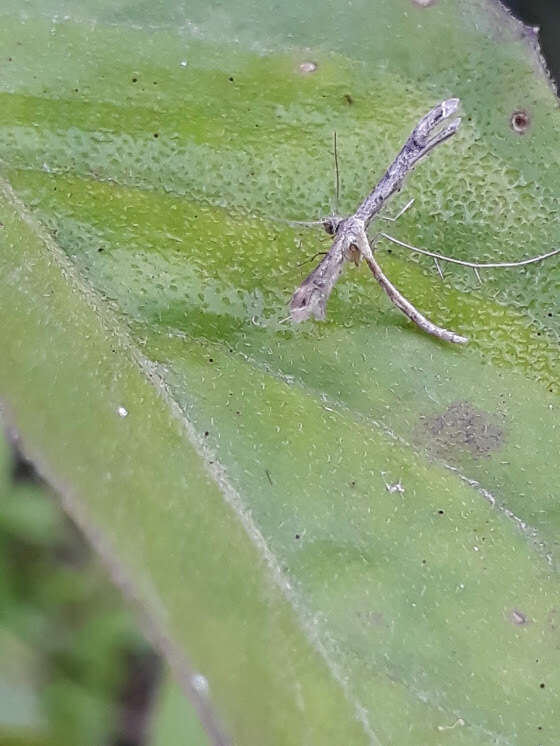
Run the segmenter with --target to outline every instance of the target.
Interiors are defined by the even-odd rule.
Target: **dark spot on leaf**
[[[344,98],[347,104],[352,105],[353,103],[353,98],[350,94],[346,93],[345,95],[344,93]]]
[[[300,534],[295,534],[295,538],[298,539],[300,539]]]
[[[209,358],[209,362],[212,363],[214,362],[214,359],[213,358]]]
[[[133,83],[136,83],[138,79],[135,77],[133,77],[132,80]]]
[[[415,430],[415,440],[425,445],[429,451],[438,456],[454,461],[460,460],[465,455],[475,459],[486,458],[503,446],[504,438],[504,432],[498,420],[497,416],[476,408],[469,401],[460,401],[450,404],[446,410],[440,414],[429,416],[422,416]]]
[[[159,136],[159,132],[158,134],[157,132],[153,134],[154,139],[155,138],[158,138]]]
[[[439,515],[443,515],[444,514],[444,510],[442,509],[440,509],[437,511]]]
[[[234,82],[234,78],[233,76],[229,76],[228,79],[230,82]]]
[[[385,618],[382,612],[376,611],[357,611],[357,617],[364,622],[369,626],[376,627],[381,627],[386,626]]]
[[[540,685],[539,685],[541,689],[544,689],[545,687],[545,683],[540,683]]]
[[[205,431],[204,433],[204,437],[208,437],[209,435],[209,431]]]
[[[531,124],[531,119],[529,113],[525,110],[517,110],[512,113],[510,120],[510,124],[512,128],[516,133],[520,134],[524,134],[529,128]]]

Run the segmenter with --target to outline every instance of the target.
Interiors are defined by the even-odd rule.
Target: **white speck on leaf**
[[[207,678],[201,674],[196,674],[192,676],[191,682],[194,689],[201,694],[207,695],[209,691],[209,684]]]

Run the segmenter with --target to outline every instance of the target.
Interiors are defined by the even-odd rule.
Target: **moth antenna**
[[[339,210],[340,190],[340,177],[338,157],[337,140],[337,133],[335,129],[333,132],[333,149],[335,172],[335,214],[339,215],[338,214]]]

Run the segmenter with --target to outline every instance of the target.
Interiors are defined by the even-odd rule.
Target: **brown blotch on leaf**
[[[511,127],[515,132],[519,134],[523,134],[527,132],[531,124],[531,118],[529,114],[526,110],[517,110],[512,113],[510,119],[510,123]]]
[[[422,416],[415,430],[415,440],[426,446],[433,454],[452,460],[463,455],[467,455],[475,459],[488,457],[502,446],[504,441],[504,432],[496,416],[476,408],[468,401],[458,401],[449,405],[443,413],[430,416]]]

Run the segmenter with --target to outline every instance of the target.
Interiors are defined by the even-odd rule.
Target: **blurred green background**
[[[0,440],[0,746],[31,744],[137,746],[152,744],[203,744],[207,742],[192,711],[169,676],[162,661],[142,632],[134,612],[130,610],[79,532],[62,511],[55,496],[21,455],[13,433]],[[510,0],[506,3],[522,21],[541,28],[540,41],[553,79],[560,81],[560,5],[557,0]]]
[[[207,741],[180,689],[170,680],[161,659],[141,632],[138,621],[74,524],[66,516],[52,491],[19,452],[16,437],[8,431],[0,439],[0,745],[5,746],[65,746],[131,746],[186,743],[201,746]]]

